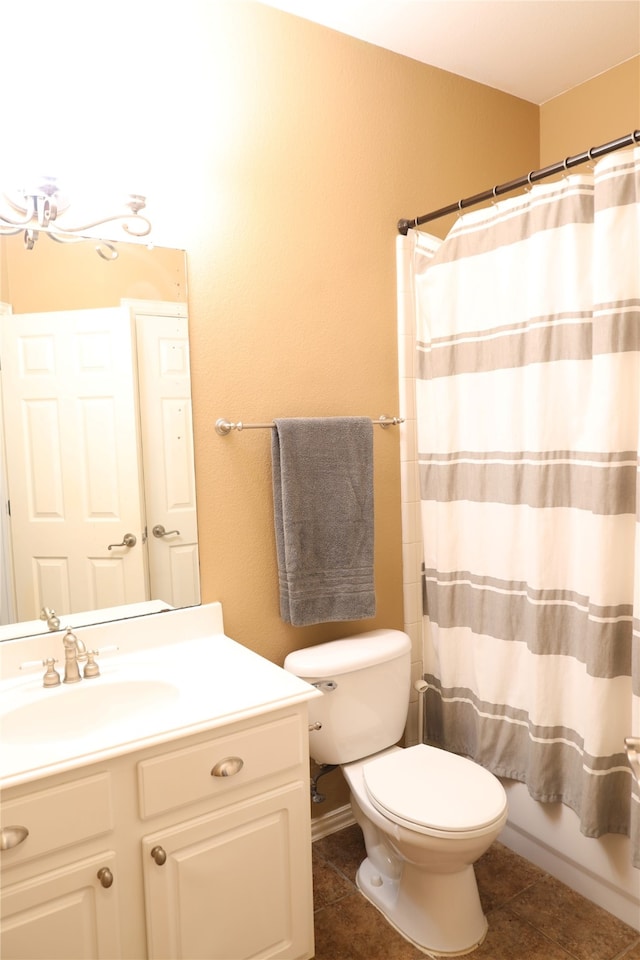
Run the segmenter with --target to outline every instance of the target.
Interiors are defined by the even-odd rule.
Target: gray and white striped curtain
[[[418,231],[413,234],[417,340],[416,417],[424,560],[425,659],[427,736],[430,741],[475,759],[498,775],[524,781],[535,800],[566,802],[578,815],[582,832],[593,838],[609,832],[631,835],[639,868],[640,796],[624,752],[624,736],[640,736],[640,253],[640,148],[609,155],[590,170],[461,217],[444,242]]]

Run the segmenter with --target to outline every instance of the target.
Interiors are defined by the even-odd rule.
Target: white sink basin
[[[172,683],[154,679],[150,680],[141,679],[121,680],[103,683],[96,679],[43,691],[38,698],[16,706],[2,713],[2,738],[5,743],[18,744],[30,744],[82,738],[101,728],[125,724],[137,718],[154,714],[179,698],[181,692]]]
[[[60,635],[48,634],[0,643],[0,788],[9,787],[203,731],[208,731],[228,722],[247,719],[267,710],[322,695],[318,690],[223,634],[221,605],[216,603],[86,627],[78,631],[88,649],[97,650],[100,676],[44,689],[42,659],[62,657]]]

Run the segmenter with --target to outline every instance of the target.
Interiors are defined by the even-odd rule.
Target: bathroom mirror
[[[81,625],[199,603],[200,596],[189,363],[186,252],[131,243],[114,243],[118,258],[106,260],[97,253],[95,240],[59,244],[42,234],[31,251],[19,236],[0,237],[0,641],[43,632],[49,627],[41,618],[43,607],[54,611],[62,625]]]

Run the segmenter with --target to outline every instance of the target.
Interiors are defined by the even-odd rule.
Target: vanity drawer
[[[93,838],[109,832],[113,829],[114,821],[110,777],[107,772],[53,787],[43,789],[21,798],[2,800],[1,813],[2,827],[23,826],[28,830],[28,836],[18,845],[2,851],[1,860],[3,869]]]
[[[228,734],[222,734],[204,742],[140,762],[138,768],[140,817],[146,819],[193,802],[223,796],[238,788],[293,767],[303,762],[305,755],[299,715],[294,715]]]

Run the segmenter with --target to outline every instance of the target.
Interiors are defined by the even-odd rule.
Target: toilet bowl
[[[371,758],[344,765],[342,771],[351,790],[351,809],[364,834],[367,856],[357,872],[356,885],[404,937],[422,949],[446,956],[459,956],[471,952],[484,940],[488,924],[481,908],[473,864],[497,838],[507,818],[507,797],[498,779],[471,761],[424,744],[405,749],[393,748]]]
[[[507,796],[497,777],[474,762],[441,749],[421,744],[404,749],[397,746],[405,725],[409,702],[411,642],[405,633],[393,630],[377,630],[291,652],[284,661],[285,668],[318,688],[324,695],[309,702],[310,754],[320,764],[339,765],[349,786],[352,812],[363,833],[367,855],[357,872],[357,886],[363,894],[407,940],[426,952],[449,957],[471,953],[484,939],[488,926],[480,904],[473,864],[498,836],[507,818]]]

